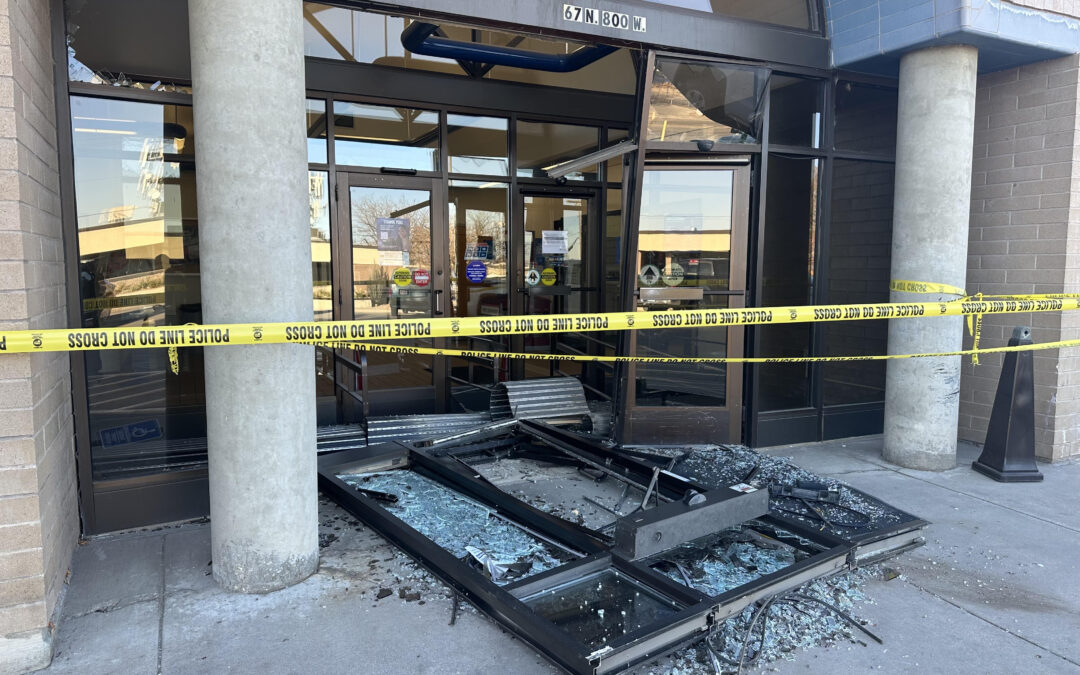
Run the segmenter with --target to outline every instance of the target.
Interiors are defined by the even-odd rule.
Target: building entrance
[[[338,290],[339,315],[351,320],[428,318],[443,315],[446,256],[445,242],[432,232],[444,230],[446,208],[441,182],[429,178],[338,173],[339,221],[349,229],[340,240],[349,241],[348,249],[341,247],[332,254]],[[351,351],[345,363],[359,364],[359,368],[345,368],[340,394],[362,403],[366,415],[404,414],[432,412],[445,407],[441,360],[430,356]],[[394,344],[422,347],[435,347],[433,339],[394,340]]]

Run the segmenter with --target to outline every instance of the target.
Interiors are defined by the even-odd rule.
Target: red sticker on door
[[[412,282],[418,287],[426,287],[430,282],[430,274],[428,270],[424,269],[417,269],[412,274]]]

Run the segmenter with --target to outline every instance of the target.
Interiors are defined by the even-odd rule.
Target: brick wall
[[[0,673],[44,666],[51,657],[49,621],[54,615],[79,529],[68,358],[63,354],[0,355]],[[8,0],[0,3],[0,326],[11,329],[63,327],[67,324],[60,208],[49,3],[38,0]]]
[[[1080,291],[1080,210],[1074,192],[1080,182],[1076,141],[1078,60],[1076,55],[980,76],[978,80],[967,284],[968,293],[1047,293]],[[1080,432],[1076,428],[1080,413],[1080,358],[1053,349],[1034,353],[1035,380],[1036,454],[1044,459],[1057,459],[1080,453]],[[976,367],[966,359],[962,368],[960,415],[960,438],[983,443],[1003,359],[1002,355],[986,355]],[[1074,313],[1039,313],[1035,314],[986,316],[983,331],[983,345],[1004,345],[1016,325],[1032,325],[1034,342],[1044,342],[1080,337],[1080,318]]]
[[[1008,0],[1011,4],[1075,17],[1080,16],[1080,0]]]

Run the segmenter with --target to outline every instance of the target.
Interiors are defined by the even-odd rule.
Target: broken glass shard
[[[598,649],[626,634],[657,622],[679,611],[680,607],[676,602],[613,569],[606,569],[530,595],[520,599],[531,609],[547,619],[590,649]]]
[[[382,501],[381,505],[392,514],[458,558],[476,560],[491,575],[491,570],[502,570],[493,581],[502,584],[557,567],[572,558],[568,554],[497,516],[493,510],[414,471],[402,469],[393,471],[359,474],[343,474],[338,476],[352,487],[362,491],[384,493],[397,497],[397,502]],[[469,548],[475,549],[480,555],[471,554]]]

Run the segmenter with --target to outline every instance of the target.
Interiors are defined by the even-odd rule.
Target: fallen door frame
[[[807,581],[829,575],[855,564],[853,544],[795,521],[787,522],[767,514],[758,520],[810,541],[819,551],[783,569],[711,597],[671,579],[639,561],[630,560],[614,552],[601,534],[545,513],[483,481],[461,463],[448,457],[435,457],[418,444],[399,442],[326,454],[319,457],[319,484],[323,493],[406,552],[429,571],[558,666],[572,673],[603,673],[616,672],[704,637],[712,627],[762,598],[795,588]],[[374,500],[349,486],[339,474],[408,467],[478,502],[525,531],[551,539],[582,554],[582,558],[505,586],[500,586],[391,513]],[[598,569],[615,569],[683,607],[664,620],[627,633],[602,648],[592,651],[523,603],[517,596],[561,576],[575,578]],[[506,428],[527,434],[565,452],[571,438],[536,423],[520,423]],[[666,473],[657,488],[672,496],[700,486],[675,474]],[[629,457],[616,457],[610,462],[631,474],[652,473],[652,467]],[[585,449],[571,447],[570,457],[579,456]]]

